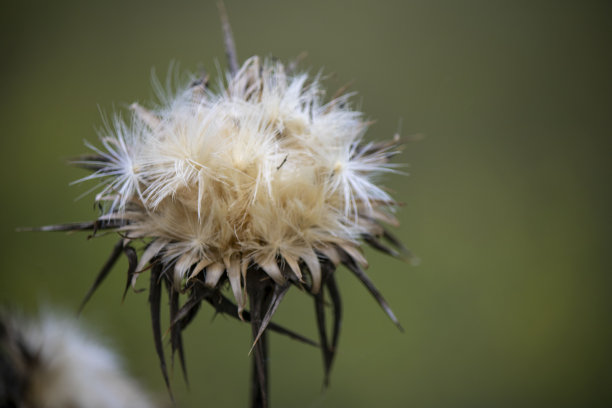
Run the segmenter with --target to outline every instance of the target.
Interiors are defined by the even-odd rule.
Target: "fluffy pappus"
[[[297,280],[303,280],[299,261],[309,264],[312,292],[317,293],[321,285],[317,253],[337,251],[336,247],[346,247],[348,252],[355,251],[363,234],[373,234],[367,221],[380,219],[379,209],[389,218],[394,201],[372,181],[379,173],[393,170],[379,150],[369,152],[361,148],[361,139],[367,126],[361,116],[336,100],[322,104],[323,92],[317,80],[306,85],[307,75],[288,76],[282,64],[251,57],[228,83],[226,92],[219,94],[197,87],[188,88],[169,106],[150,112],[137,105],[133,106],[137,122],[131,128],[120,122],[115,126],[116,135],[101,138],[107,151],[94,150],[100,156],[82,163],[89,167],[98,166],[97,172],[87,178],[104,178],[108,182],[98,199],[110,203],[102,219],[123,224],[120,228],[127,240],[152,239],[165,245],[154,245],[146,258],[158,257],[166,266],[173,263],[172,276],[178,289],[189,271],[192,278],[210,264],[223,264],[228,274],[231,270],[240,271],[242,279],[230,280],[240,310],[244,309],[245,299],[239,286],[250,263],[258,264],[279,285],[286,281],[277,264],[277,259],[286,262]],[[207,284],[214,288],[221,276],[207,279]]]
[[[144,392],[135,380],[131,378],[124,372],[117,355],[94,338],[74,321],[67,318],[48,314],[37,319],[27,319],[13,312],[0,309],[0,406],[5,407],[62,408],[67,407],[98,408],[151,408],[156,406],[151,397]]]

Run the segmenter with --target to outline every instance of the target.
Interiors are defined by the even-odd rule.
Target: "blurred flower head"
[[[58,408],[71,407],[94,408],[149,408],[157,406],[141,388],[137,382],[124,373],[118,357],[114,352],[102,345],[73,320],[47,313],[38,319],[26,319],[14,311],[9,312],[3,308],[0,311],[0,407],[35,407]]]

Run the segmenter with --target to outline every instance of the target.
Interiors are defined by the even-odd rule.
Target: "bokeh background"
[[[370,252],[370,275],[394,308],[407,332],[398,332],[359,283],[345,269],[338,272],[346,307],[344,329],[330,389],[322,393],[322,360],[315,349],[272,335],[271,376],[274,407],[612,407],[612,285],[610,172],[612,116],[611,3],[603,1],[568,2],[524,1],[226,1],[241,60],[256,53],[288,59],[309,52],[301,67],[330,74],[327,85],[331,92],[353,80],[354,103],[376,122],[369,131],[370,138],[388,138],[399,130],[404,135],[425,134],[423,141],[408,144],[400,161],[409,163],[410,177],[391,177],[386,181],[405,205],[398,214],[402,225],[396,232],[422,260],[417,267]],[[85,234],[16,233],[17,227],[93,219],[92,195],[75,201],[87,188],[68,184],[86,173],[66,165],[66,160],[86,151],[83,141],[97,142],[96,129],[102,126],[101,113],[122,112],[134,100],[146,105],[152,100],[151,69],[164,79],[172,60],[180,63],[181,70],[217,72],[216,64],[225,66],[221,28],[215,4],[209,1],[141,2],[24,1],[3,3],[0,15],[0,189],[0,300],[33,312],[50,307],[73,313],[113,244],[114,236],[88,240]],[[180,406],[245,407],[248,395],[250,333],[248,326],[213,313],[206,307],[185,335],[191,384],[189,391],[176,370],[172,380]],[[120,301],[127,266],[123,260],[90,302],[81,318],[124,356],[127,368],[163,400],[167,400],[152,342],[146,294],[129,294],[123,306]],[[277,321],[316,338],[313,307],[306,295],[292,290],[280,309]]]

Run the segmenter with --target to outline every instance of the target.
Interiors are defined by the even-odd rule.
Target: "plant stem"
[[[257,337],[264,317],[270,306],[273,294],[274,284],[272,280],[259,268],[252,268],[247,273],[247,292],[249,297],[250,307],[252,335],[254,340]],[[269,408],[268,392],[269,388],[268,373],[268,354],[267,333],[264,331],[255,345],[252,354],[252,364],[250,398],[250,408]]]

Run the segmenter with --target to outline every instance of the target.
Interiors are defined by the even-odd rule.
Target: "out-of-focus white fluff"
[[[129,127],[119,120],[112,131],[102,137],[104,150],[94,149],[103,160],[89,162],[99,170],[89,178],[106,178],[107,184],[97,199],[108,203],[103,219],[120,219],[127,222],[123,229],[129,239],[152,238],[156,240],[141,258],[141,268],[154,256],[161,256],[167,265],[175,260],[174,275],[176,281],[182,280],[190,269],[196,273],[206,267],[211,271],[226,270],[239,304],[243,306],[239,276],[244,274],[250,262],[258,263],[277,283],[284,279],[278,270],[277,259],[285,260],[300,279],[299,261],[307,264],[312,276],[312,291],[317,292],[320,285],[319,263],[316,252],[327,253],[340,246],[354,253],[363,234],[373,234],[379,227],[376,220],[389,221],[394,201],[376,182],[377,175],[394,170],[387,160],[390,147],[372,149],[361,141],[368,125],[361,113],[351,110],[345,95],[324,104],[324,92],[317,79],[310,80],[306,74],[288,75],[281,63],[253,57],[246,61],[238,73],[229,77],[222,91],[216,92],[201,86],[190,87],[155,112],[134,105],[135,118]],[[219,279],[218,274],[208,272],[206,280],[213,287]]]
[[[149,408],[154,406],[151,400],[135,381],[125,374],[116,355],[78,327],[72,320],[48,315],[38,321],[30,321],[23,319],[5,316],[4,324],[13,341],[19,342],[20,348],[6,348],[5,353],[12,349],[13,355],[18,350],[24,351],[33,356],[33,363],[28,364],[25,381],[27,385],[22,396],[25,406],[52,408],[78,407],[83,408]],[[11,359],[19,359],[21,356],[12,355]]]

